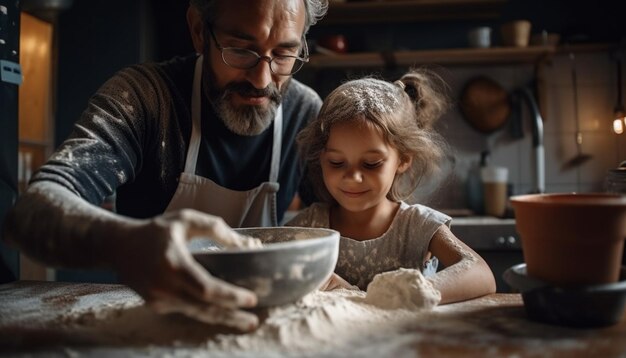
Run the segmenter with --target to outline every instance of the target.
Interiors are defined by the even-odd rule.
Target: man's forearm
[[[132,226],[136,221],[115,214],[90,204],[67,189],[55,183],[47,182],[36,182],[21,196],[6,218],[3,236],[9,243],[14,245],[31,257],[48,265],[78,268],[109,268],[112,264],[115,247],[120,243],[115,241],[122,239],[117,233],[125,228]]]

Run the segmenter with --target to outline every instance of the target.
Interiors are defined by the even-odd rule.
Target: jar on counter
[[[626,166],[621,166],[618,168],[609,170],[605,179],[605,191],[611,193],[618,193],[626,195]]]

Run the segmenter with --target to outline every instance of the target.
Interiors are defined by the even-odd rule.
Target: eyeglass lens
[[[260,60],[265,58],[252,51],[244,49],[234,48],[223,48],[222,51],[224,62],[233,67],[241,69],[250,69],[257,65]],[[270,67],[273,72],[280,75],[289,75],[294,73],[302,67],[304,61],[292,56],[277,56],[270,60]]]

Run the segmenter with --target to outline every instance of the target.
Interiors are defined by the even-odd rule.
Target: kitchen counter
[[[487,263],[493,272],[496,282],[498,293],[508,293],[514,291],[502,278],[503,273],[511,266],[524,262],[520,237],[517,231],[515,219],[511,218],[498,218],[487,216],[470,216],[466,217],[452,217],[451,230],[454,235],[478,253]]]
[[[138,295],[124,285],[20,281],[0,286],[0,355],[21,356],[172,356],[217,356],[210,342],[218,338],[223,340],[243,335],[225,328],[206,325],[178,315],[160,316],[147,309]],[[389,333],[366,319],[358,325],[368,336],[365,344],[340,346],[333,342],[335,349],[321,353],[310,347],[299,351],[273,352],[272,357],[295,356],[395,356],[520,356],[624,356],[626,352],[626,319],[611,327],[596,329],[577,329],[543,324],[527,320],[520,294],[494,294],[474,300],[441,306],[417,315],[390,339]],[[223,356],[245,356],[254,357],[270,355],[257,345],[255,349],[247,352],[243,350]],[[302,336],[315,335],[314,326]],[[342,319],[330,319],[340,327]],[[262,321],[268,315],[259,310]],[[268,336],[263,339],[278,339]]]
[[[515,219],[511,218],[504,219],[487,216],[474,216],[472,217],[453,217],[451,224],[451,230],[457,237],[475,250],[521,250],[521,245],[516,228]]]

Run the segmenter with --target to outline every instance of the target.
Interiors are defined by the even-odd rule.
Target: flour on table
[[[367,288],[367,295],[365,299],[366,303],[385,309],[408,309],[412,310],[429,309],[436,306],[441,301],[441,295],[439,291],[435,289],[429,281],[425,279],[419,270],[401,268],[401,269],[387,272],[376,275]]]
[[[369,286],[367,293],[359,290],[338,289],[331,291],[315,291],[294,304],[270,309],[267,318],[255,332],[242,335],[218,335],[215,340],[208,343],[209,350],[231,352],[236,349],[245,352],[273,351],[291,353],[332,351],[343,347],[358,347],[373,340],[379,340],[383,337],[392,338],[397,343],[398,336],[416,320],[421,310],[430,310],[438,304],[441,298],[440,294],[422,275],[419,270],[403,269],[377,275]]]
[[[416,321],[425,321],[417,318],[427,310],[415,308],[430,308],[435,305],[419,305],[408,299],[400,300],[395,303],[395,308],[381,307],[380,297],[372,301],[367,296],[372,294],[360,290],[339,289],[331,291],[314,291],[296,302],[277,307],[257,311],[261,318],[261,323],[256,331],[244,333],[217,326],[208,326],[178,315],[161,316],[153,312],[144,305],[138,296],[133,300],[109,300],[110,304],[99,306],[103,309],[75,307],[66,312],[60,320],[68,327],[84,334],[88,332],[90,337],[97,337],[97,345],[116,345],[128,343],[131,338],[137,347],[147,347],[149,356],[164,353],[159,347],[177,345],[176,352],[188,357],[203,357],[208,354],[212,357],[259,357],[309,356],[313,357],[336,356],[337,352],[357,353],[363,347],[376,346],[377,355],[396,357],[399,349],[405,349],[409,343],[407,333]],[[406,302],[408,306],[400,307],[398,302]],[[386,287],[393,287],[394,282],[388,282]],[[401,279],[394,284],[404,284]],[[410,271],[401,276],[406,278]],[[433,301],[420,299],[425,302]]]
[[[362,291],[343,289],[330,291],[316,291],[304,297],[296,303],[274,308],[268,310],[268,316],[255,332],[241,335],[217,335],[214,340],[207,343],[210,352],[272,352],[295,353],[332,351],[341,347],[352,346],[376,337],[380,339],[382,331],[388,334],[396,333],[416,318],[416,312],[408,310],[389,310],[374,306],[366,303],[366,293]]]
[[[467,352],[470,356],[493,357],[508,356],[519,349],[521,356],[540,356],[549,350],[558,356],[581,356],[586,345],[577,338],[586,335],[585,331],[556,327],[546,330],[546,326],[527,320],[518,294],[492,301],[489,297],[453,304],[428,308],[423,299],[423,306],[409,300],[402,300],[407,306],[391,309],[367,303],[368,300],[381,303],[371,295],[385,285],[371,287],[368,293],[358,290],[339,289],[327,292],[315,291],[294,303],[258,311],[261,323],[256,332],[244,333],[218,326],[207,325],[182,315],[159,315],[147,307],[139,296],[126,287],[117,285],[100,286],[95,291],[91,285],[51,285],[38,288],[46,293],[40,299],[28,289],[9,291],[0,295],[0,348],[16,338],[8,338],[17,333],[28,347],[50,344],[63,350],[57,357],[82,356],[109,357],[128,356],[182,358],[226,357],[257,358],[313,357],[317,358],[344,357],[415,357],[418,351],[431,352],[435,355],[453,352]],[[411,274],[421,279],[411,271],[382,276],[384,280],[401,281]],[[40,354],[33,352],[23,356],[49,358],[51,352],[43,349]],[[607,345],[618,336],[607,336]],[[490,309],[490,302],[499,308]],[[395,288],[387,282],[386,287]]]

